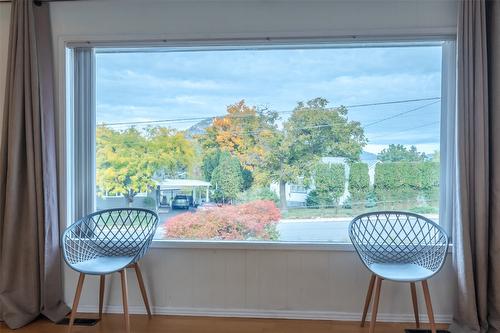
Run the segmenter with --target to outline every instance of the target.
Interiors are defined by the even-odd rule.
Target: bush
[[[372,208],[377,206],[377,198],[374,192],[372,191],[371,191],[367,194],[365,204],[365,208]]]
[[[145,207],[154,208],[156,207],[156,200],[150,197],[147,197],[143,199],[143,204]]]
[[[346,198],[342,205],[342,208],[347,209],[352,209],[352,201],[350,196]]]
[[[258,200],[266,200],[275,202],[277,205],[279,202],[279,198],[277,194],[273,191],[268,188],[257,187],[253,187],[243,192],[239,195],[238,200],[239,202],[244,203],[252,202]]]
[[[253,239],[264,240],[276,240],[279,236],[276,226],[281,217],[280,211],[272,201],[259,200],[248,203],[239,205],[228,205],[220,207],[215,207],[209,210],[183,213],[172,218],[165,222],[166,238],[187,239],[233,240],[249,240]]]
[[[329,164],[319,163],[315,168],[313,173],[314,189],[308,196],[311,205],[325,207],[334,206],[338,206],[338,201],[344,192],[345,182],[345,166],[342,164]]]
[[[306,205],[307,207],[316,208],[320,208],[337,207],[337,201],[333,201],[332,196],[327,192],[321,192],[317,190],[314,190],[308,193],[306,200]]]
[[[365,163],[353,163],[350,165],[349,180],[349,192],[352,198],[353,203],[355,207],[362,205],[363,201],[366,197],[369,190],[370,184],[370,180],[368,172],[368,165]]]
[[[421,194],[429,201],[434,201],[439,190],[439,162],[424,161],[422,162],[395,162],[381,163],[377,164],[375,171],[375,184],[374,186],[377,197],[383,201],[385,205],[394,206],[394,202],[404,202],[408,203],[417,201],[417,199]]]

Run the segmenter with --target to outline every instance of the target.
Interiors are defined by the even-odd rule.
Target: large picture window
[[[161,217],[156,239],[329,242],[348,242],[347,227],[352,218],[361,213],[378,210],[401,210],[420,213],[439,223],[440,189],[440,124],[443,101],[443,49],[448,42],[431,42],[335,45],[324,44],[233,47],[133,48],[94,48],[91,53],[94,88],[92,128],[88,133],[95,148],[92,155],[94,210],[118,207],[141,207],[155,210]]]

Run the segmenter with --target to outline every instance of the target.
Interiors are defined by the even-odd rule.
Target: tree
[[[280,209],[286,209],[286,184],[297,180],[302,176],[305,180],[311,176],[313,168],[323,156],[343,157],[350,161],[357,161],[367,141],[360,123],[355,121],[350,121],[347,116],[348,110],[344,107],[329,108],[327,99],[316,98],[305,103],[299,102],[289,119],[284,122],[283,130],[270,130],[261,136],[261,144],[265,152],[262,168],[270,180],[278,182],[280,187]]]
[[[370,185],[369,171],[367,163],[353,163],[350,165],[349,180],[349,190],[352,201],[352,205],[355,209],[363,200],[365,200],[368,194]]]
[[[137,193],[143,192],[153,185],[152,180],[153,169],[149,158],[147,158],[148,150],[146,139],[134,127],[123,131],[119,131],[103,126],[97,126],[96,131],[96,181],[98,190],[98,194],[118,193],[123,194],[129,203],[132,203],[134,198]]]
[[[227,152],[221,152],[219,162],[212,174],[211,181],[212,185],[215,189],[214,198],[217,201],[225,203],[226,202],[232,202],[242,190],[243,184],[243,178],[240,164],[237,158],[233,157]]]
[[[212,124],[206,128],[206,133],[198,136],[199,141],[201,144],[207,161],[211,159],[208,155],[215,155],[219,151],[225,151],[237,157],[244,169],[253,172],[262,159],[264,152],[262,148],[259,144],[262,132],[273,129],[275,125],[274,123],[277,117],[276,113],[263,109],[262,110],[246,105],[245,101],[243,100],[228,106],[226,111],[227,115],[213,119]]]
[[[145,192],[154,185],[153,176],[160,174],[167,177],[177,177],[181,174],[185,173],[192,167],[195,157],[195,151],[191,144],[181,133],[171,129],[161,127],[151,128],[142,133],[133,127],[120,131],[99,125],[96,129],[96,182],[99,195],[108,194],[122,194],[127,200],[131,204],[138,193]]]
[[[202,168],[202,173],[206,181],[210,182],[211,181],[213,172],[215,169],[219,164],[219,163],[221,152],[219,149],[214,149],[213,148],[212,153],[207,153],[203,155],[201,170]]]
[[[221,155],[225,153],[217,149],[211,154],[205,154],[202,161],[202,173],[206,181],[211,181],[213,172],[219,164]],[[242,190],[247,190],[252,186],[253,180],[253,175],[251,171],[244,168],[239,162],[242,177],[243,181],[242,186]]]
[[[168,178],[178,178],[188,174],[192,167],[196,158],[196,153],[190,141],[185,138],[184,134],[173,129],[162,127],[155,127],[147,130],[147,139],[148,157],[152,167],[156,173]]]
[[[404,145],[400,144],[390,144],[388,148],[383,149],[377,156],[380,161],[385,162],[408,162],[425,161],[426,157],[425,153],[418,152],[416,147],[412,145],[408,150]]]

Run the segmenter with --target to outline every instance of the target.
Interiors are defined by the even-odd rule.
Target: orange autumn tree
[[[227,107],[227,112],[226,116],[214,118],[211,125],[206,128],[206,132],[198,138],[202,146],[204,153],[204,165],[214,164],[210,160],[217,156],[219,152],[228,152],[238,159],[244,172],[251,172],[252,179],[258,180],[259,176],[257,168],[266,154],[264,147],[261,143],[263,137],[270,135],[276,130],[275,122],[277,114],[266,109],[260,110],[255,107],[247,105],[244,100],[238,102]],[[210,181],[212,169],[209,167],[205,174],[205,178]]]

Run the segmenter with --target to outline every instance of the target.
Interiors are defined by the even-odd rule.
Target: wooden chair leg
[[[379,302],[380,297],[381,285],[383,279],[380,277],[376,276],[375,285],[375,294],[372,307],[372,313],[370,325],[369,329],[369,333],[374,333],[375,327],[378,308]]]
[[[123,269],[120,273],[121,277],[122,295],[124,314],[125,323],[126,333],[130,333],[130,320],[128,310],[128,293],[126,275],[126,269]]]
[[[70,333],[72,329],[77,312],[79,302],[82,290],[85,277],[85,273],[80,273],[74,298],[73,303],[72,309],[70,317],[70,320],[68,328],[68,333]]]
[[[152,316],[150,308],[146,290],[145,287],[144,282],[140,268],[137,262],[136,264],[135,262],[134,267],[141,293],[146,309],[149,319]]]
[[[376,276],[375,274],[372,274],[366,296],[365,301],[363,312],[363,313],[360,326],[363,327],[364,327],[366,319],[367,314],[372,297],[373,290],[375,282]]]
[[[99,319],[102,319],[103,305],[104,296],[105,286],[105,275],[101,275],[100,277],[100,281],[99,298]]]
[[[412,300],[413,305],[414,315],[416,323],[416,328],[420,328],[419,316],[418,309],[418,303],[416,290],[416,286],[414,282],[411,282],[410,284]]]
[[[425,281],[422,281],[422,285],[426,306],[429,320],[432,333],[436,333],[436,328],[433,311],[429,290],[427,282],[427,280],[423,280]]]

